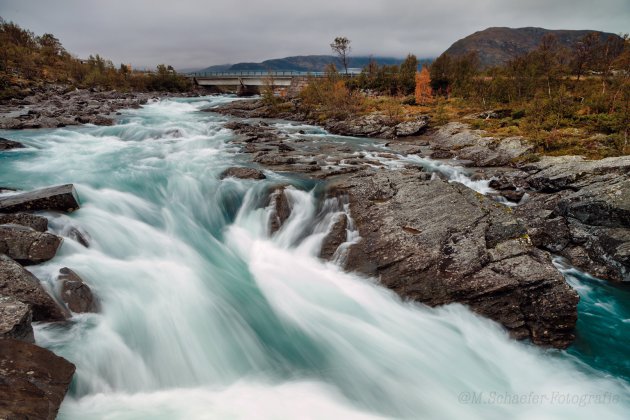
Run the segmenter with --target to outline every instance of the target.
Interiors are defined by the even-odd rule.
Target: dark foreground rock
[[[263,172],[259,170],[254,168],[242,167],[231,167],[223,171],[220,175],[220,179],[224,179],[230,177],[242,179],[254,179],[256,180],[265,179],[266,177]]]
[[[0,254],[0,295],[12,297],[22,302],[30,305],[32,309],[34,321],[58,321],[66,319],[63,309],[59,307],[52,297],[42,288],[38,279],[20,265],[5,255]]]
[[[0,296],[0,340],[5,339],[14,339],[34,343],[34,336],[31,324],[32,318],[32,314],[30,306],[14,298],[5,296]]]
[[[27,213],[23,213],[5,214],[0,213],[0,225],[18,225],[27,227],[39,232],[45,232],[48,227],[48,220],[44,217],[31,214]]]
[[[21,143],[3,138],[0,138],[0,151],[9,150],[19,148],[24,148],[24,147]]]
[[[349,194],[351,213],[362,239],[349,250],[346,268],[379,278],[382,283],[402,296],[434,306],[457,302],[465,304],[478,313],[503,324],[516,339],[530,339],[537,344],[565,348],[573,341],[577,312],[578,295],[567,284],[552,264],[548,254],[534,247],[526,234],[526,227],[505,207],[457,183],[449,183],[438,179],[430,180],[417,170],[377,171],[372,173],[352,176],[334,188]]]
[[[4,254],[18,262],[25,265],[38,264],[52,259],[55,255],[62,242],[62,238],[52,234],[44,232],[40,232],[27,227],[16,225],[0,225],[0,253]]]
[[[44,188],[24,193],[20,193],[2,197],[0,197],[0,213],[9,213],[27,211],[41,211],[50,210],[66,212],[74,211],[80,207],[77,193],[72,184]]]
[[[58,279],[61,283],[61,297],[71,311],[77,313],[94,312],[98,312],[98,303],[94,297],[90,288],[77,273],[66,267],[59,270],[61,271]]]
[[[0,419],[55,419],[60,405],[67,391],[75,370],[75,365],[47,350],[26,342],[10,339],[0,340]]]

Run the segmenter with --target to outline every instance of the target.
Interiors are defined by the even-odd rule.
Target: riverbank
[[[161,92],[126,92],[113,90],[93,89],[78,89],[70,86],[49,84],[42,87],[29,89],[31,93],[23,98],[16,98],[0,101],[0,129],[17,129],[52,128],[85,124],[91,124],[105,126],[114,124],[118,111],[125,109],[137,109],[151,100],[173,97],[191,97],[198,96],[204,92],[195,91],[179,93]]]

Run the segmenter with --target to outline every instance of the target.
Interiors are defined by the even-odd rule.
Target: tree
[[[415,78],[415,100],[418,105],[424,105],[431,102],[433,98],[432,97],[431,81],[429,71],[427,67],[423,65],[422,71],[416,73]]]
[[[350,40],[345,37],[336,37],[333,42],[330,46],[332,50],[339,58],[345,70],[346,76],[348,73],[349,55],[351,51]]]
[[[415,55],[410,54],[409,53],[404,62],[400,65],[399,74],[400,89],[402,93],[406,95],[413,94],[415,90],[416,85],[416,81],[415,77],[417,72],[418,61]]]
[[[591,32],[576,42],[573,48],[573,58],[571,64],[572,69],[577,78],[578,83],[581,76],[593,62],[597,52],[600,42],[600,36],[595,32]]]

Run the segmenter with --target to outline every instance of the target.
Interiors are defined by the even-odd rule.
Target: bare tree
[[[344,68],[346,76],[348,73],[349,55],[351,51],[350,45],[351,41],[345,37],[336,37],[333,43],[330,44],[332,50],[339,58]]]

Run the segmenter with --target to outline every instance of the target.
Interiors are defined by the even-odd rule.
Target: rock
[[[0,138],[0,151],[15,149],[20,148],[24,148],[25,146],[18,142],[10,140],[4,138]]]
[[[27,213],[0,214],[0,225],[8,224],[11,225],[18,225],[28,227],[36,231],[41,232],[45,232],[48,227],[48,220],[44,217],[35,215]]]
[[[459,123],[448,123],[440,128],[431,138],[433,147],[438,150],[444,150],[453,152],[459,159],[472,161],[477,166],[481,167],[500,166],[504,166],[512,164],[517,158],[533,150],[533,146],[520,137],[511,137],[502,139],[484,136],[485,132],[478,130],[471,130],[467,124]]]
[[[14,298],[5,296],[0,296],[0,339],[12,339],[21,340],[27,342],[34,343],[34,336],[31,324],[32,318],[32,313],[29,305],[19,301]]]
[[[263,172],[259,170],[254,168],[240,167],[230,167],[221,173],[220,179],[231,177],[242,179],[257,179],[255,180],[265,179],[266,177]]]
[[[44,188],[24,193],[20,193],[2,197],[0,197],[0,213],[7,213],[25,211],[37,211],[50,210],[68,212],[74,211],[80,207],[77,194],[72,184],[66,184],[66,185]]]
[[[52,420],[56,418],[59,407],[67,391],[75,371],[75,365],[47,350],[27,342],[10,339],[0,341],[0,396],[0,418],[7,419],[45,419]]]
[[[0,254],[0,295],[12,297],[31,306],[34,321],[60,321],[66,318],[64,311],[57,304],[51,296],[47,294],[40,284],[39,280],[12,259],[5,255]]]
[[[567,257],[572,264],[597,277],[615,281],[630,281],[630,260],[626,252],[630,247],[630,170],[630,157],[626,156],[595,161],[588,161],[576,156],[565,156],[556,158],[545,157],[538,162],[524,166],[520,172],[521,180],[538,192],[530,192],[530,199],[514,211],[529,225],[529,234],[536,245]]]
[[[452,152],[447,150],[435,150],[428,156],[432,159],[450,159],[454,156]]]
[[[27,227],[15,225],[0,225],[0,252],[7,255],[21,264],[38,264],[52,259],[55,255],[62,242],[61,238],[49,233],[36,231]]]
[[[348,219],[346,213],[339,213],[337,216],[335,221],[330,230],[324,238],[320,252],[320,258],[328,260],[332,259],[337,249],[342,243],[346,242],[347,236]]]
[[[66,304],[71,311],[77,313],[94,312],[98,312],[98,304],[92,293],[91,289],[85,284],[81,277],[72,270],[66,267],[60,269],[58,279],[61,283],[61,298]]]
[[[416,171],[377,171],[353,176],[342,183],[350,197],[350,210],[362,240],[350,247],[346,267],[379,278],[380,282],[402,296],[434,306],[457,302],[468,305],[472,310],[504,325],[513,337],[520,339],[530,338],[536,344],[565,348],[573,341],[577,312],[578,294],[569,287],[551,262],[549,255],[534,247],[527,236],[525,226],[505,207],[457,183],[449,183],[439,179],[427,180]]]
[[[287,219],[290,217],[291,211],[291,207],[285,193],[285,186],[282,186],[275,189],[273,193],[270,196],[270,200],[269,204],[272,208],[272,213],[270,219],[270,233],[272,234],[279,230]]]
[[[396,125],[394,133],[396,137],[400,137],[413,136],[421,134],[427,129],[429,122],[429,116],[420,116],[416,120],[410,121],[402,122]]]

